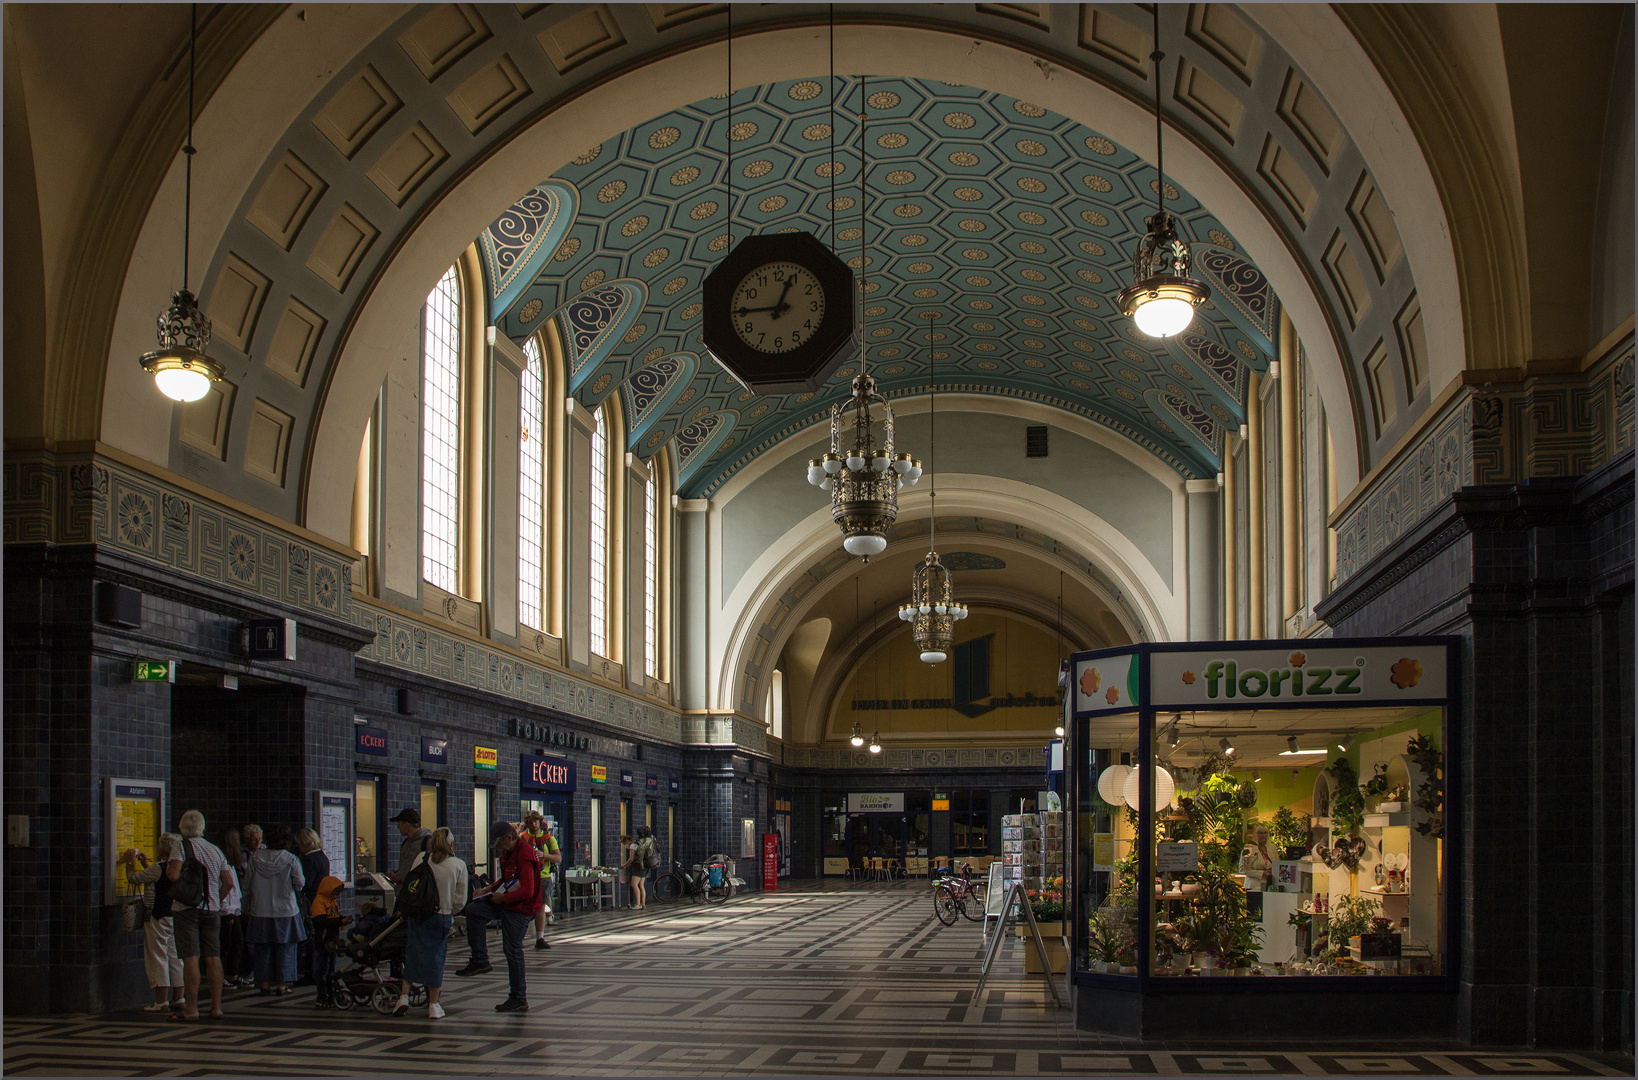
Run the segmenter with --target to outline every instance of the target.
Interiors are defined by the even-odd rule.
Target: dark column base
[[[1100,986],[1075,986],[1074,990],[1076,1028],[1143,1040],[1225,1040],[1268,1041],[1342,1038],[1348,1041],[1367,1041],[1379,1037],[1401,1043],[1414,1040],[1444,1041],[1457,1039],[1457,996],[1453,991],[1378,987],[1338,992],[1309,991],[1292,984],[1302,979],[1285,978],[1276,980],[1234,980],[1237,985],[1218,991],[1144,994]],[[1248,984],[1270,982],[1267,987]]]

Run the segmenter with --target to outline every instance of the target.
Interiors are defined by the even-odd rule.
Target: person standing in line
[[[408,1015],[410,983],[418,983],[428,988],[428,1018],[436,1020],[446,1016],[440,1000],[448,941],[453,915],[466,905],[468,890],[468,871],[464,861],[454,855],[454,839],[449,829],[441,828],[433,832],[426,853],[416,857],[410,868],[424,860],[428,861],[437,886],[438,904],[436,913],[424,919],[410,918],[400,996],[394,1011],[395,1016]]]
[[[180,835],[165,832],[160,838],[156,861],[150,864],[142,851],[132,848],[125,853],[125,873],[129,883],[143,887],[143,902],[148,913],[144,926],[144,952],[145,970],[156,1000],[143,1008],[146,1012],[163,1013],[183,1007],[184,984],[182,963],[176,952],[169,894],[169,883],[165,871],[173,848],[180,846]]]
[[[331,874],[330,860],[316,831],[312,828],[304,827],[295,832],[295,843],[302,867],[304,882],[300,895],[300,916],[307,934],[308,965],[306,971],[322,997],[333,971],[334,955],[322,947],[312,921],[312,907],[321,882]]]
[[[173,1019],[185,1022],[199,1022],[199,989],[202,978],[207,983],[210,999],[209,1020],[224,1019],[221,1004],[223,972],[220,956],[220,899],[232,891],[235,882],[221,850],[203,838],[206,820],[198,810],[189,810],[179,819],[178,831],[182,841],[172,850],[164,874],[172,886],[172,916],[177,952],[183,964],[185,1003],[183,1011],[173,1015]],[[175,887],[187,862],[198,863],[203,871],[201,890],[196,905],[183,904],[176,897]]]
[[[219,844],[234,878],[234,886],[223,898],[220,916],[221,956],[225,988],[248,987],[251,983],[248,971],[241,963],[248,954],[243,931],[242,900],[243,874],[238,868],[244,860],[239,831],[230,826],[219,833]]]
[[[293,835],[286,825],[272,825],[267,830],[267,845],[253,854],[247,883],[246,912],[248,916],[246,934],[256,961],[256,979],[263,995],[291,993],[290,984],[297,980],[296,945],[306,937],[299,915],[299,894],[305,882],[300,861],[289,849]]]
[[[263,847],[263,830],[259,824],[248,823],[241,829],[242,853],[237,868],[241,889],[248,877],[250,856]],[[247,989],[254,986],[254,960],[248,941],[244,940],[244,919],[242,915],[239,921],[239,938],[241,943],[238,956],[233,965],[239,973],[238,986]],[[224,957],[224,967],[228,963]]]
[[[541,910],[535,917],[535,950],[549,949],[550,945],[546,939],[546,927],[550,914],[548,895],[552,879],[553,867],[560,863],[562,858],[556,839],[547,827],[543,814],[538,810],[531,809],[524,816],[523,821],[516,826],[521,836],[535,847],[541,858],[542,895],[543,901]]]
[[[402,884],[403,877],[413,863],[415,856],[425,851],[432,834],[430,830],[422,827],[420,811],[414,807],[406,807],[391,819],[397,826],[402,839],[396,870],[386,874],[395,886]]]
[[[496,875],[500,882],[482,890],[464,907],[471,960],[455,975],[467,977],[493,971],[488,959],[486,933],[489,922],[498,922],[501,928],[509,978],[509,996],[495,1008],[497,1012],[528,1012],[522,940],[532,917],[541,910],[540,877],[540,856],[532,844],[522,842],[512,823],[501,821],[494,824],[491,835],[500,854]]]

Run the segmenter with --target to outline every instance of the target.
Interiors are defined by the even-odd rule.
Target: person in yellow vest
[[[543,814],[538,810],[530,809],[524,816],[523,821],[515,826],[520,836],[532,844],[541,855],[541,896],[548,896],[554,866],[561,863],[562,857],[557,840],[545,822]],[[551,948],[546,939],[546,927],[550,912],[549,905],[543,904],[540,912],[535,915],[536,942],[535,949],[540,950]]]

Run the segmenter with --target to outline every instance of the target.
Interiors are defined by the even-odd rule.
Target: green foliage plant
[[[1364,800],[1358,782],[1357,774],[1347,757],[1340,757],[1325,768],[1333,782],[1330,810],[1332,834],[1338,837],[1346,837],[1355,829],[1363,826]]]
[[[1281,806],[1274,814],[1269,822],[1272,841],[1281,849],[1308,846],[1310,839],[1311,820],[1308,815],[1299,815],[1288,807]]]
[[[1419,767],[1423,777],[1412,800],[1415,807],[1423,812],[1425,818],[1415,824],[1419,833],[1436,838],[1443,836],[1443,775],[1442,754],[1427,736],[1419,734],[1409,740],[1405,754]]]

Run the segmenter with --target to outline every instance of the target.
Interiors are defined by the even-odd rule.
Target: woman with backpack
[[[266,831],[266,846],[252,853],[245,889],[244,913],[247,917],[246,940],[250,943],[255,963],[257,982],[263,995],[289,993],[297,977],[296,944],[306,938],[299,912],[299,897],[305,881],[301,863],[291,851],[292,833],[288,826],[272,825]]]
[[[156,998],[144,1008],[145,1012],[162,1013],[183,1007],[184,984],[182,963],[175,946],[169,895],[170,883],[164,873],[173,851],[181,846],[181,837],[174,833],[165,833],[160,837],[157,861],[149,863],[144,853],[132,848],[125,853],[127,881],[143,887],[143,903],[149,914],[144,923],[144,958],[147,977]]]
[[[468,872],[464,861],[455,856],[452,832],[446,828],[440,828],[432,833],[425,852],[416,856],[405,877],[397,905],[409,918],[401,992],[394,1011],[395,1016],[408,1015],[411,982],[426,986],[428,993],[428,1019],[442,1019],[445,1014],[440,1002],[448,939],[454,914],[466,905],[468,890]],[[424,875],[429,873],[435,888],[427,890]]]

